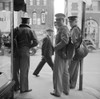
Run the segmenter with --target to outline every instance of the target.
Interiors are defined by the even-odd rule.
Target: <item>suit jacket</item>
[[[46,36],[43,40],[42,49],[42,55],[46,57],[51,56],[53,55],[54,51],[54,49],[50,39],[48,35],[47,38]]]

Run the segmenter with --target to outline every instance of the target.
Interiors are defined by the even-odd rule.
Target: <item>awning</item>
[[[18,11],[21,10],[26,12],[26,2],[25,4],[24,0],[14,0],[14,11]]]

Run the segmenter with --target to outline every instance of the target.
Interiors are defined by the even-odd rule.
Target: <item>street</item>
[[[83,90],[81,91],[77,90],[79,89],[79,79],[78,79],[76,88],[72,90],[70,90],[70,95],[68,96],[62,95],[60,99],[66,99],[67,96],[70,99],[82,99],[86,98],[91,99],[100,99],[100,84],[99,86],[100,80],[100,60],[99,62],[100,56],[100,50],[98,50],[88,54],[88,56],[84,59],[83,72]],[[50,91],[51,93],[53,90],[52,75],[52,71],[50,67],[49,68],[48,64],[45,64],[41,71],[39,75],[40,75],[40,77],[36,77],[33,75],[32,74],[38,64],[41,59],[41,52],[39,49],[38,51],[35,55],[30,57],[30,63],[29,80],[29,87],[32,88],[32,92],[25,94],[15,93],[15,99],[56,99],[56,98],[50,95]],[[0,56],[0,70],[4,70],[5,72],[4,68],[5,68],[7,72],[11,70],[9,70],[10,58],[7,56]],[[6,69],[8,68],[8,70]],[[5,64],[2,64],[3,63]],[[8,64],[8,67],[7,66]],[[88,98],[89,97],[91,98]]]

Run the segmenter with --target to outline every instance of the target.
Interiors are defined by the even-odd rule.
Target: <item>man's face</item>
[[[59,26],[63,25],[64,21],[64,19],[57,19],[59,20],[55,20],[57,21],[57,25]]]
[[[70,26],[72,27],[77,24],[77,20],[72,20],[74,21],[69,21]]]
[[[48,35],[51,36],[52,34],[51,30],[50,32],[49,30]]]

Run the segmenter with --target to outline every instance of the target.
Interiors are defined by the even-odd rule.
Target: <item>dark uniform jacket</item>
[[[81,31],[80,28],[76,25],[74,26],[73,26],[70,32],[71,32],[71,39],[72,43],[75,45],[75,49],[76,47],[77,49],[82,41]]]
[[[20,26],[14,29],[14,33],[13,37],[15,37],[12,39],[16,40],[15,39],[17,40],[17,44],[18,46],[17,47],[19,48],[25,46],[29,47],[30,48],[36,46],[38,43],[36,36],[35,35],[34,36],[35,32],[31,30],[30,26],[23,24],[20,25]]]
[[[42,49],[42,55],[45,56],[52,56],[54,52],[54,49],[50,39],[48,35],[47,38],[46,36],[43,40]]]
[[[83,42],[82,41],[81,31],[80,28],[76,25],[72,27],[71,32],[71,40],[73,43],[75,47],[75,53],[73,59],[75,60],[79,59],[77,55],[77,49],[81,46],[79,45]]]

